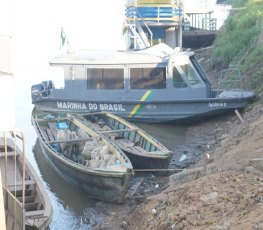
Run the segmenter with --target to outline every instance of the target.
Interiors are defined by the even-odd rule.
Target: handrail
[[[182,4],[153,4],[148,4],[144,3],[146,4],[126,4],[126,18],[127,18],[131,19],[134,15],[134,13],[138,14],[140,18],[140,20],[148,21],[149,20],[161,22],[162,21],[180,21],[180,17],[184,16],[183,15],[183,9]],[[136,8],[136,12],[133,11],[135,11]]]
[[[233,87],[242,91],[242,92],[244,91],[246,87],[243,83],[244,77],[241,73],[241,65],[229,65],[229,68],[227,69],[223,69],[221,72],[220,79],[218,83],[218,87],[220,90],[220,86],[223,84],[228,87],[222,88],[224,90],[229,90],[229,86]]]
[[[137,12],[140,18],[141,18],[143,23],[147,29],[150,34],[150,44],[152,47],[153,43],[153,40],[152,42],[153,37],[153,33],[152,32],[145,21],[142,17],[137,8],[134,9],[137,11]]]

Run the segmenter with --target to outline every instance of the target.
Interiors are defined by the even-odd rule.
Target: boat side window
[[[133,89],[162,89],[166,88],[166,68],[164,67],[158,67],[156,68],[131,68],[130,71],[130,88]]]
[[[174,88],[186,88],[187,86],[187,85],[183,78],[178,70],[176,66],[174,66],[173,69],[173,84]]]
[[[190,64],[183,64],[185,65],[181,65],[181,67],[187,78],[192,85],[199,84],[200,82],[198,75],[198,74],[193,68]]]
[[[90,89],[104,90],[111,89],[124,89],[124,69],[116,69],[118,68],[112,69],[108,69],[104,68],[106,69],[87,69],[87,88]]]

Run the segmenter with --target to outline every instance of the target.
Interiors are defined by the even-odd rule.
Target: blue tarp
[[[65,122],[57,122],[56,124],[56,128],[62,130],[70,128],[69,127],[67,123]]]
[[[54,119],[56,117],[51,114],[49,114],[44,117],[47,119]]]

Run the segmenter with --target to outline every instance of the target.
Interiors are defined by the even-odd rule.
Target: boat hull
[[[118,203],[122,203],[127,189],[128,182],[130,178],[130,175],[126,173],[121,174],[119,173],[114,174],[106,173],[95,173],[89,172],[85,169],[81,170],[76,168],[68,162],[64,161],[68,161],[62,157],[56,155],[46,147],[45,143],[40,140],[40,145],[45,158],[54,169],[67,180],[76,186],[84,190],[90,197],[101,200],[111,202]]]
[[[188,100],[173,100],[151,101],[113,101],[109,102],[109,100],[106,101],[82,100],[62,99],[62,100],[51,98],[42,98],[34,102],[36,110],[43,111],[64,111],[74,113],[83,113],[99,111],[111,112],[127,120],[139,122],[152,123],[178,122],[195,120],[195,118],[202,119],[210,116],[214,116],[227,113],[237,109],[242,109],[246,107],[250,101],[254,98],[253,94],[247,96],[231,98],[211,98]]]
[[[128,151],[123,150],[132,163],[134,169],[146,169],[144,170],[151,169],[167,169],[169,166],[171,160],[172,154],[172,153],[166,157],[162,157],[158,158],[157,157],[153,157],[138,155]]]
[[[47,136],[43,133],[50,127],[50,119],[45,120],[46,114],[32,115],[32,122],[37,133],[43,155],[48,162],[57,172],[74,185],[85,191],[89,197],[105,201],[116,203],[122,203],[124,200],[130,178],[132,177],[132,166],[128,158],[121,150],[114,146],[109,142],[102,138],[101,140],[119,160],[122,164],[119,166],[109,166],[101,168],[97,166],[93,167],[88,167],[85,162],[81,161],[79,163],[71,158],[61,151],[56,150],[48,141],[51,136]],[[57,113],[56,115],[60,121],[69,122],[68,124],[74,129],[78,128],[83,130],[84,132],[88,132],[91,138],[99,137],[96,133],[86,126],[82,124],[68,114]],[[36,110],[32,112],[35,114]],[[48,130],[52,132],[51,129]],[[56,136],[55,133],[52,134]],[[55,125],[53,124],[55,129]]]

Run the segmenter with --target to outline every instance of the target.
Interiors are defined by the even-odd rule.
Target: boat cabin
[[[147,90],[151,90],[151,100],[165,100],[201,98],[206,98],[211,96],[211,89],[210,84],[204,72],[198,62],[193,52],[176,52],[171,48],[164,44],[159,45],[143,50],[133,51],[102,51],[82,50],[75,53],[68,53],[55,58],[50,63],[51,66],[60,67],[64,68],[65,83],[63,89],[52,89],[52,94],[54,98],[69,99],[73,97],[76,99],[89,99],[104,100],[106,97],[108,101],[124,100],[140,100]]]

